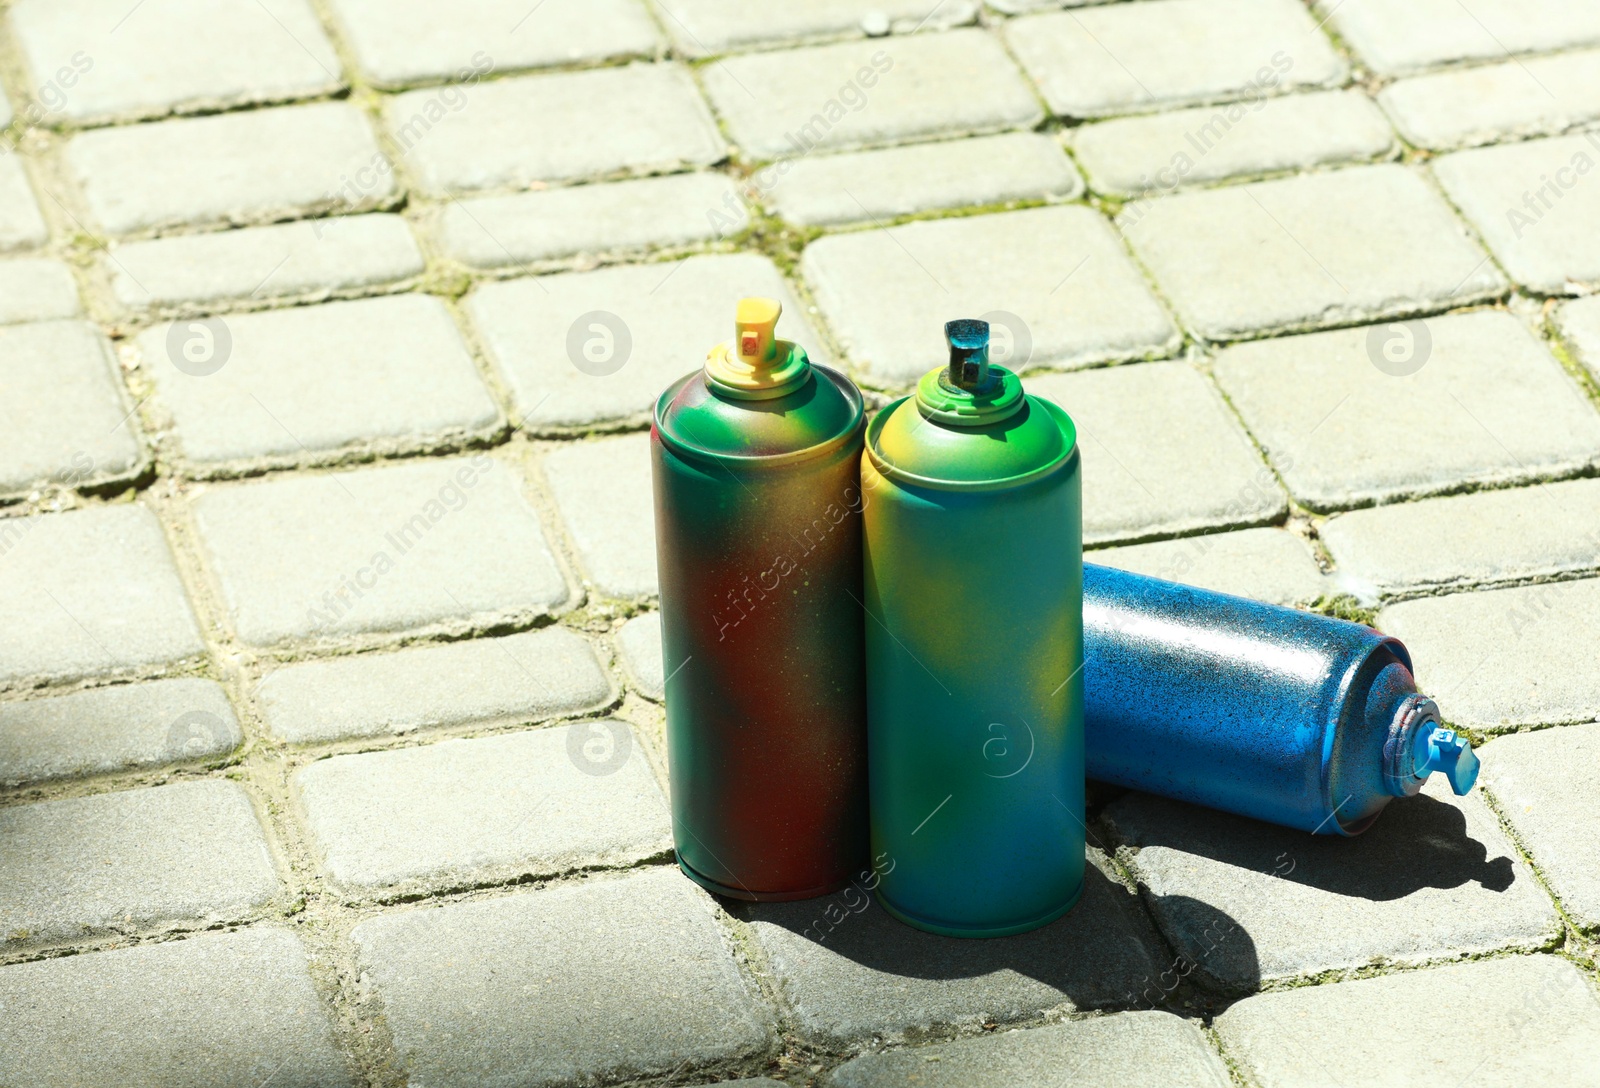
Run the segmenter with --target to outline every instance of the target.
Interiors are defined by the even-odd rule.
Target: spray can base
[[[1039,928],[1065,915],[1077,904],[1082,894],[1083,886],[1081,882],[1064,903],[1038,916],[1021,922],[996,927],[958,927],[925,919],[894,906],[880,891],[874,894],[877,902],[894,918],[912,927],[944,936],[960,938],[991,938],[1015,935]]]
[[[785,902],[820,897],[842,889],[851,883],[848,876],[841,878],[837,881],[797,890],[767,891],[753,891],[747,888],[724,885],[696,871],[679,856],[675,858],[681,871],[692,880],[707,890],[719,896],[750,902]]]

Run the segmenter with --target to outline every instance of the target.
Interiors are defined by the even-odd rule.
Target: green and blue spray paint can
[[[989,327],[983,321],[961,320],[946,325],[951,362],[923,377],[915,393],[886,407],[869,426],[863,461],[868,737],[872,854],[882,861],[878,898],[891,914],[916,927],[952,936],[1002,936],[1041,926],[1068,911],[1081,893],[1085,861],[1082,639],[1081,486],[1075,426],[1066,413],[1052,403],[1025,394],[1018,376],[988,361]]]
[[[713,892],[745,900],[786,900],[825,894],[846,885],[867,857],[860,461],[865,420],[860,392],[846,377],[811,363],[802,347],[775,337],[781,306],[769,299],[744,299],[737,308],[735,338],[712,349],[704,366],[674,383],[658,399],[651,430],[666,693],[666,726],[674,838],[680,868]]]

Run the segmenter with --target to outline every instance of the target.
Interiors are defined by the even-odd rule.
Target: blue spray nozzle
[[[1419,733],[1415,755],[1416,775],[1423,779],[1436,772],[1445,773],[1456,795],[1464,795],[1471,790],[1478,777],[1480,762],[1467,740],[1452,730],[1441,727],[1436,727],[1429,732]]]
[[[951,383],[959,388],[974,389],[984,384],[988,377],[988,352],[990,340],[990,327],[988,322],[977,319],[957,319],[946,323],[945,332],[949,350],[949,373]]]

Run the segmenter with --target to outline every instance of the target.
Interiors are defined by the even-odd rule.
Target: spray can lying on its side
[[[738,305],[735,340],[712,349],[704,367],[668,387],[656,404],[652,443],[673,823],[678,862],[686,874],[713,892],[747,900],[784,900],[821,895],[846,885],[866,856],[865,690],[861,608],[861,539],[859,461],[864,428],[861,394],[847,378],[809,362],[802,347],[774,338],[781,306],[770,299],[745,299]]]
[[[982,321],[949,322],[950,366],[924,376],[915,394],[886,407],[869,426],[864,460],[868,702],[872,851],[882,877],[876,893],[889,913],[916,927],[952,936],[998,936],[1036,928],[1068,911],[1081,893],[1085,860],[1081,642],[1081,496],[1075,428],[1065,411],[1024,393],[1016,375],[987,362],[989,327]]]
[[[1443,726],[1435,702],[1417,693],[1409,653],[1400,641],[1361,625],[1099,566],[1084,565],[1084,596],[1087,768],[1089,777],[1317,833],[1355,835],[1368,828],[1391,799],[1415,795],[1434,771],[1446,773],[1457,795],[1468,793],[1477,778],[1478,761],[1465,739]]]

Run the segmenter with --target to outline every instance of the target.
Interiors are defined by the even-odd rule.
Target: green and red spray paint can
[[[866,748],[859,463],[864,431],[863,398],[847,377],[810,362],[803,347],[776,337],[779,303],[747,298],[737,306],[735,338],[712,349],[704,367],[673,383],[658,400],[651,429],[674,839],[680,868],[713,892],[745,900],[786,900],[822,895],[848,884],[866,856]]]

